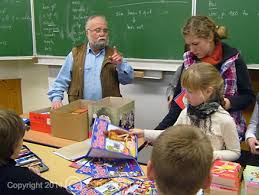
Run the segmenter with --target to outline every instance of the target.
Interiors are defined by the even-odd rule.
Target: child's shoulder
[[[223,116],[227,117],[231,117],[231,116],[228,111],[227,111],[221,106],[219,106],[218,110],[217,114],[218,113]]]
[[[0,176],[4,181],[4,179],[8,179],[16,181],[22,181],[26,180],[30,178],[38,178],[38,175],[30,170],[26,167],[12,166],[4,166],[6,167],[1,167],[1,176]]]
[[[218,110],[218,112],[216,112],[217,117],[221,122],[230,123],[235,123],[233,118],[232,117],[229,113],[229,112],[225,110],[221,105]]]

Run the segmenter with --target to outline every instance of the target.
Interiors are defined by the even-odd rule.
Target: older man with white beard
[[[55,81],[51,90],[49,90],[48,95],[52,103],[52,108],[55,109],[61,107],[64,95],[64,91],[67,91],[69,103],[78,99],[97,100],[105,97],[112,96],[118,97],[121,96],[120,92],[119,83],[124,85],[132,82],[133,78],[133,68],[124,60],[122,56],[115,47],[112,48],[108,46],[109,37],[108,36],[109,32],[107,22],[104,16],[90,16],[87,20],[85,26],[86,37],[88,38],[88,42],[74,48],[72,50],[68,55]]]

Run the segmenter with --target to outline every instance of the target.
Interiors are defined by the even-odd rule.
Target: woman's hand
[[[168,106],[168,110],[170,110],[171,105],[173,98],[173,96],[168,96],[167,100]]]
[[[225,110],[229,110],[231,108],[231,104],[229,99],[228,98],[224,98],[224,108]]]
[[[249,138],[248,138],[247,142],[250,148],[251,153],[254,154],[259,155],[259,150],[255,150],[257,149],[254,147],[259,145],[259,141],[257,140],[255,139],[257,138],[251,137]]]

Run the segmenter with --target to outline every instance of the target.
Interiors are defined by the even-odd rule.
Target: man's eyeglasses
[[[86,29],[92,32],[99,33],[104,32],[102,33],[106,33],[105,34],[109,32],[109,29],[105,28],[106,29],[97,28],[95,29]]]

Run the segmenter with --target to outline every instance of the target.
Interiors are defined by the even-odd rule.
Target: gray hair
[[[88,29],[89,23],[90,21],[97,17],[101,17],[107,24],[107,20],[106,20],[105,16],[101,15],[91,15],[93,16],[89,16],[87,19],[86,17],[85,28]]]

